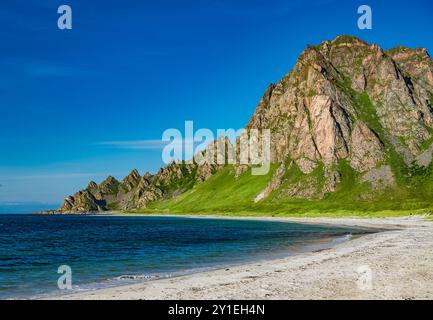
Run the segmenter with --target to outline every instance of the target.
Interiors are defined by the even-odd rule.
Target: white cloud
[[[18,175],[0,176],[0,181],[25,180],[48,179],[56,179],[75,178],[98,177],[102,177],[107,176],[107,173],[57,173],[51,174],[47,173],[49,174],[29,175]]]
[[[130,149],[135,150],[148,149],[152,150],[153,149],[160,149],[164,148],[167,144],[172,143],[181,145],[187,141],[181,139],[179,140],[174,140],[173,142],[169,141],[157,140],[137,140],[115,141],[111,141],[99,142],[98,145],[104,146],[121,149]]]

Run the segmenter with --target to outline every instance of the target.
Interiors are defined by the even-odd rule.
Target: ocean
[[[25,215],[0,214],[0,299],[31,298],[72,293],[77,291],[88,290],[192,273],[207,270],[232,266],[248,262],[290,256],[301,252],[318,250],[330,247],[353,236],[372,232],[371,230],[282,222],[250,220],[168,217],[124,216]],[[59,278],[58,267],[67,265],[71,270],[72,290],[59,290],[57,284]]]

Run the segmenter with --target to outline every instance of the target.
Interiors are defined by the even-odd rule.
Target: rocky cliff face
[[[255,202],[264,201],[272,192],[283,198],[322,198],[336,190],[340,184],[343,170],[352,170],[362,183],[368,184],[376,192],[394,187],[396,178],[413,165],[429,166],[432,158],[433,110],[433,62],[425,49],[414,49],[399,47],[386,51],[353,37],[341,36],[331,41],[325,41],[317,46],[308,46],[301,55],[292,71],[277,83],[269,86],[247,125],[247,129],[271,129],[271,162],[280,164],[268,186],[257,195]],[[135,170],[121,182],[110,177],[98,186],[93,182],[84,190],[67,199],[59,211],[68,212],[102,211],[114,208],[126,209],[146,206],[149,202],[177,195],[204,181],[219,170],[220,166],[189,164],[170,164],[155,175],[140,176]],[[242,172],[246,166],[235,165],[237,172]]]
[[[370,45],[353,37],[341,36],[331,41],[326,41],[317,46],[310,46],[302,53],[293,70],[278,83],[269,87],[249,123],[248,128],[269,128],[273,130],[272,141],[272,159],[276,162],[292,161],[303,173],[309,175],[320,167],[324,180],[319,189],[310,186],[318,184],[309,181],[310,187],[306,187],[307,181],[287,188],[289,197],[322,197],[325,193],[334,191],[338,184],[340,172],[337,166],[344,160],[358,173],[369,177],[371,170],[388,165],[395,157],[401,158],[408,167],[425,151],[425,146],[430,144],[433,130],[432,121],[433,63],[425,49],[412,49],[401,47],[386,51],[375,45]],[[391,179],[386,179],[386,185],[392,185]]]

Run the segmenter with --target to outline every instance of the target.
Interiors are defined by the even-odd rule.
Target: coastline
[[[433,222],[424,220],[421,215],[401,218],[311,218],[227,217],[190,215],[185,217],[235,219],[246,219],[308,223],[316,224],[372,228],[380,229],[385,231],[361,236],[334,246],[328,249],[309,252],[274,260],[255,262],[228,268],[202,272],[183,276],[148,281],[140,283],[52,297],[45,299],[89,300],[102,299],[124,299],[128,300],[149,299],[163,300],[168,299],[343,299],[433,299],[433,271],[430,267],[433,263]],[[365,288],[360,281],[366,270],[371,271],[371,287]]]

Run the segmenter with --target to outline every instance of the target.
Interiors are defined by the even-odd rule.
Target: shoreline
[[[56,296],[44,299],[86,300],[105,299],[147,300],[182,299],[238,299],[242,300],[257,299],[433,299],[433,250],[433,222],[424,220],[422,216],[412,216],[400,218],[294,218],[250,217],[227,217],[190,215],[182,217],[195,218],[247,219],[306,223],[379,229],[384,231],[360,236],[336,245],[330,248],[313,252],[308,252],[281,258],[249,263],[226,268],[120,286],[112,287],[65,295]],[[371,288],[360,287],[360,281],[366,269],[371,275]],[[142,215],[146,216],[169,216],[167,215]]]

